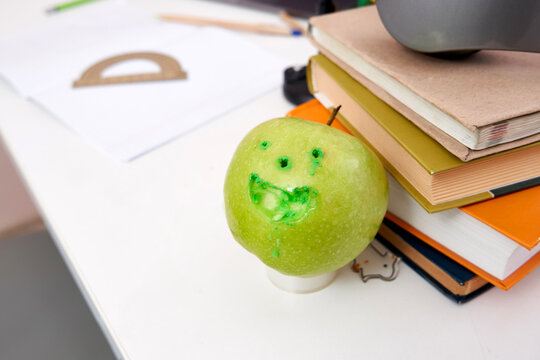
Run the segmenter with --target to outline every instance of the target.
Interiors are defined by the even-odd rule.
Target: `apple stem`
[[[326,125],[331,126],[335,118],[341,107],[341,105],[338,105],[332,112],[332,113],[326,124]]]

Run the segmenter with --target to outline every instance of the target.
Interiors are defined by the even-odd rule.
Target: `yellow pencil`
[[[301,29],[293,29],[281,26],[266,24],[255,24],[236,22],[221,20],[173,14],[159,14],[158,18],[168,21],[179,22],[195,25],[211,25],[236,30],[254,32],[277,35],[290,35],[297,36],[302,34]]]

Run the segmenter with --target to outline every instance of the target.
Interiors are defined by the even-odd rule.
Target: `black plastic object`
[[[309,91],[307,83],[306,70],[306,66],[288,67],[284,72],[284,78],[283,91],[284,95],[288,101],[296,105],[299,105],[314,98]]]
[[[336,6],[332,0],[321,0],[317,3],[315,11],[317,15],[321,15],[331,13],[336,11]]]

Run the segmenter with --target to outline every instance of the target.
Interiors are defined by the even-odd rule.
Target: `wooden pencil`
[[[279,15],[281,19],[285,22],[293,29],[295,29],[299,31],[303,34],[305,35],[306,34],[306,30],[304,26],[291,16],[285,11],[284,10],[279,12]]]
[[[297,29],[291,29],[287,27],[267,24],[254,24],[213,19],[174,14],[159,14],[158,18],[168,21],[178,22],[195,25],[211,25],[236,30],[254,32],[267,34],[280,35],[300,35],[301,31]]]

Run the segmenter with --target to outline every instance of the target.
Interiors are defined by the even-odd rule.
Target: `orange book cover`
[[[459,208],[464,212],[490,226],[522,246],[529,250],[536,246],[540,241],[540,186],[531,187],[508,195],[497,197],[488,201],[481,202]]]
[[[464,212],[493,228],[527,249],[531,249],[540,242],[540,229],[538,225],[540,218],[540,186],[534,187],[486,201],[460,208]],[[536,267],[540,262],[540,253],[534,256],[516,271],[503,280],[498,279],[448,249],[392,214],[387,212],[387,217],[408,231],[494,285],[504,290],[508,290]],[[314,99],[303,104],[288,112],[287,116],[301,118],[325,124],[331,114],[318,100]],[[351,134],[337,119],[332,124],[331,126]]]
[[[325,107],[316,99],[313,99],[298,106],[292,110],[288,112],[286,116],[291,117],[296,117],[324,124],[326,124],[329,119],[331,114],[329,110]],[[341,124],[337,118],[332,122],[331,126],[335,128],[343,131],[349,134],[351,134],[346,128],[345,126]]]

